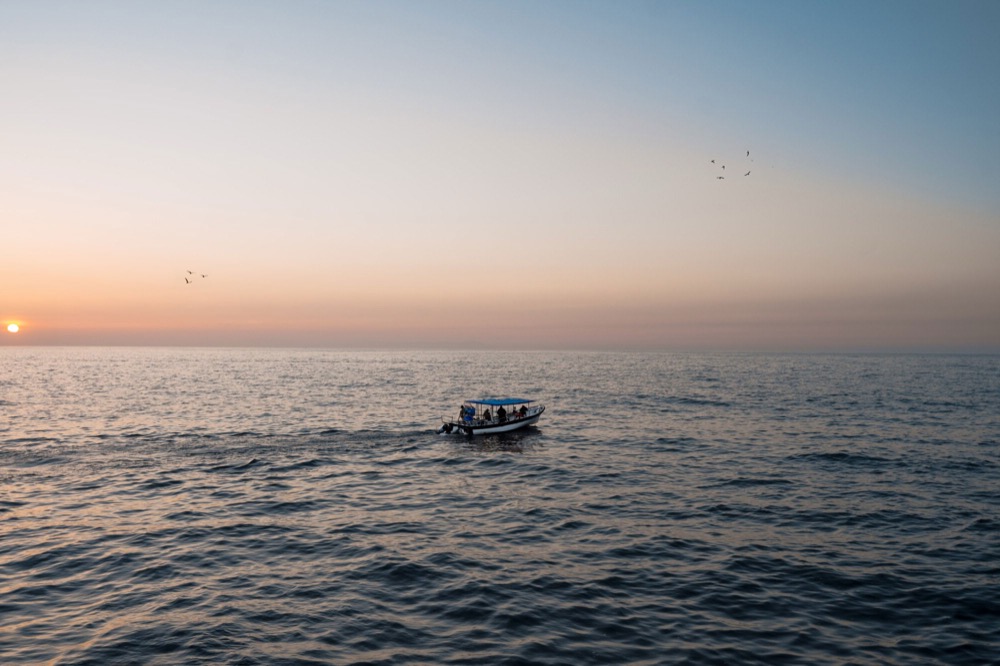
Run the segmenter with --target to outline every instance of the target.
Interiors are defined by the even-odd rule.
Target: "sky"
[[[367,348],[748,350],[752,351],[1000,351],[1000,8],[995,0],[519,1],[60,2],[0,0],[0,341],[0,345],[160,345]]]

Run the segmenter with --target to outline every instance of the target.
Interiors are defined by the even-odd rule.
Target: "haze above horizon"
[[[222,2],[209,3],[3,2],[0,8],[0,345],[147,345],[543,349],[1000,351],[1000,4],[986,1],[702,2]]]

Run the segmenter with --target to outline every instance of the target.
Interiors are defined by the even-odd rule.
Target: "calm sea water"
[[[1000,356],[818,356],[591,353],[407,353],[257,350],[6,348],[0,359],[0,664],[42,664],[716,664],[986,664],[1000,660]],[[472,439],[435,434],[441,415],[453,415],[462,399],[488,394],[535,396],[549,407],[538,428],[517,434]]]

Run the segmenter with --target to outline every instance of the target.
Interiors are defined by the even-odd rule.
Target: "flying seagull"
[[[191,284],[191,280],[189,278],[185,277],[185,283],[187,284]]]
[[[751,172],[751,171],[748,170],[744,175],[745,176],[749,176]]]
[[[723,176],[717,176],[717,179],[721,180],[726,178]]]

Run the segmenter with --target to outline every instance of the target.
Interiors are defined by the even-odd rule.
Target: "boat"
[[[461,405],[458,418],[450,419],[446,417],[442,418],[443,425],[439,428],[438,433],[459,433],[469,435],[493,434],[513,431],[536,424],[545,410],[544,405],[538,404],[535,400],[520,398],[484,398],[473,400],[467,400]]]

